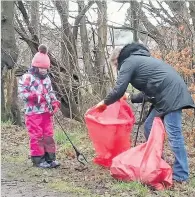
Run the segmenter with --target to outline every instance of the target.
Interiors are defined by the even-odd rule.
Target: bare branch
[[[123,25],[124,26],[118,26],[108,25],[108,27],[115,29],[131,30],[136,30],[138,32],[142,34],[148,35],[150,37],[155,40],[155,36],[150,33],[151,32],[144,31],[137,29],[135,29],[135,28]]]
[[[31,1],[31,12],[30,10],[31,14],[31,25],[36,34],[38,35],[39,23],[39,1]]]
[[[29,32],[33,35],[34,35],[34,31],[33,30],[31,26],[30,28],[30,22],[29,17],[26,10],[22,1],[18,1],[18,7],[20,11],[21,12],[25,22],[28,28]]]
[[[166,5],[167,4],[174,15],[175,18],[177,22],[177,24],[181,24],[186,16],[184,16],[188,13],[188,9],[186,5],[186,1],[165,1]]]
[[[157,17],[159,17],[165,21],[166,22],[170,24],[171,25],[175,25],[174,22],[165,17],[164,15],[160,13],[161,10],[157,8],[156,9],[150,0],[150,5],[145,4],[142,6],[150,12],[153,13],[155,13]]]
[[[87,5],[84,7],[76,18],[74,24],[73,30],[73,34],[74,40],[77,40],[78,28],[78,26],[81,20],[85,14],[95,2],[94,0],[93,1],[89,1]]]
[[[140,10],[140,12],[141,20],[148,32],[149,32],[153,35],[153,39],[160,45],[158,46],[165,47],[166,47],[165,42],[162,35],[161,35],[156,26],[151,23],[148,19],[143,10]],[[133,2],[135,3],[138,8],[139,6],[139,4],[141,4],[136,1]]]
[[[170,20],[174,23],[172,24],[176,24],[177,22],[178,21],[174,19],[176,18],[172,17],[171,16],[168,12],[163,6],[162,3],[161,4],[158,0],[157,2],[159,6],[160,6],[162,10],[166,15],[169,19],[172,19]]]
[[[55,5],[60,16],[63,16],[62,18],[64,18],[62,19],[68,23],[68,15],[69,17],[68,8],[68,2],[66,1],[58,1],[52,0],[53,4]]]
[[[24,27],[19,19],[17,14],[15,14],[15,18],[20,28],[24,34],[25,35],[27,35],[26,31]]]
[[[124,3],[122,4],[126,3],[130,3],[132,1],[130,0],[112,0],[115,2],[120,3]]]
[[[35,42],[39,42],[38,36],[36,34],[33,28],[30,23],[29,17],[22,1],[18,1],[18,6],[17,6],[19,9],[22,14],[23,17],[29,31],[32,37]],[[17,5],[17,3],[15,4]]]

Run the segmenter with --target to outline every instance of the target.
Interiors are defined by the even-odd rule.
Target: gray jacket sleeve
[[[104,102],[107,106],[108,105],[112,104],[121,98],[124,94],[125,93],[129,83],[131,80],[131,79],[135,72],[135,68],[136,68],[134,64],[131,64],[129,60],[126,60],[122,65],[118,76],[116,84],[114,88],[107,96],[104,100]]]

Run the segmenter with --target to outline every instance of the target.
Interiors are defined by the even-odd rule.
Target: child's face
[[[47,73],[47,69],[43,68],[37,68],[39,69],[39,73],[42,75],[46,75]]]

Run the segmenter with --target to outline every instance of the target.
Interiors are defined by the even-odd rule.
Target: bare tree
[[[107,39],[107,2],[105,1],[98,1],[96,3],[98,7],[98,17],[97,26],[98,30],[97,31],[98,41],[97,45],[95,44],[94,52],[95,56],[95,65],[94,69],[96,74],[97,81],[98,83],[96,87],[96,92],[99,93],[100,97],[103,98],[104,98],[106,94],[105,73],[105,50]]]
[[[92,57],[90,51],[89,40],[88,33],[86,25],[86,18],[84,15],[80,22],[80,32],[81,42],[83,58],[84,68],[85,73],[89,80],[89,82],[93,83],[94,82],[93,75],[94,77],[93,66],[93,62]],[[78,1],[78,11],[80,15],[82,11],[85,7],[84,1]]]
[[[193,59],[194,53],[194,24],[194,16],[195,4],[191,1],[164,1],[164,5],[161,1],[155,1],[157,2],[159,6],[158,8],[153,5],[151,0],[150,2],[149,0],[149,4],[144,3],[144,8],[148,10],[153,16],[155,18],[159,17],[162,22],[159,26],[159,30],[161,30],[161,33],[166,45],[166,50],[165,54],[169,52],[171,50],[176,50],[179,52],[185,49],[186,48],[190,48],[191,55],[192,59],[191,64],[187,66],[192,69],[194,68],[194,63]],[[187,6],[187,2],[189,2],[189,7]],[[167,5],[168,9],[164,7]],[[194,75],[194,81],[195,79],[195,73]],[[192,25],[191,23],[190,21],[192,21]]]
[[[131,13],[130,11],[131,19],[131,28],[132,26],[135,30],[133,31],[133,39],[136,43],[138,40],[138,31],[136,31],[137,28],[138,30],[139,18],[139,7],[137,7],[135,2],[133,1],[131,1],[130,3],[130,7]]]
[[[35,32],[35,34],[39,35],[39,20],[40,22],[39,17],[40,19],[39,12],[39,1],[31,1],[31,25],[33,28]]]
[[[11,76],[7,79],[9,69],[13,69],[17,61],[18,53],[18,49],[16,45],[16,42],[14,29],[13,25],[14,11],[14,2],[12,1],[2,1],[1,4],[1,10],[2,26],[1,33],[2,37],[1,54],[1,69],[2,73],[1,84],[1,104],[2,120],[6,121],[6,120],[10,119],[12,121],[16,124],[21,125],[21,121],[19,109],[17,103],[17,86],[15,87],[16,83],[16,79],[14,74],[14,70],[11,71]],[[9,97],[5,96],[5,92],[10,93]]]

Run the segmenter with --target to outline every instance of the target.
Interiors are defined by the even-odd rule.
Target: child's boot
[[[49,164],[45,161],[46,162],[43,162],[37,165],[37,167],[44,168],[50,168],[52,166]]]
[[[60,166],[60,164],[57,160],[56,162],[56,154],[54,153],[50,153],[46,152],[45,155],[45,159],[47,162],[48,163],[49,163],[51,168],[55,168]]]
[[[50,164],[51,169],[52,168],[56,168],[60,166],[60,163],[59,162],[55,160],[56,161],[52,161]]]
[[[42,168],[50,168],[50,164],[45,161],[45,157],[43,156],[31,156],[31,159],[33,163],[33,167],[34,166]]]

